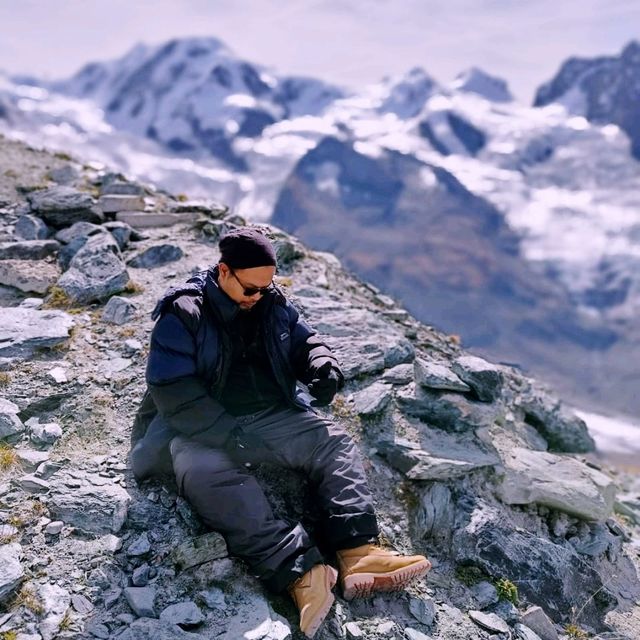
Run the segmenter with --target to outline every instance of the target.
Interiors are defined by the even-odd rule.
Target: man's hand
[[[310,394],[317,399],[311,402],[311,406],[317,407],[324,406],[328,406],[332,401],[338,389],[340,378],[339,374],[332,366],[331,362],[327,361],[320,367],[316,370],[313,380],[309,383],[308,387]]]

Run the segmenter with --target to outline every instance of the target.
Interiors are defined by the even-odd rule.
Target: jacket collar
[[[232,323],[240,312],[240,306],[229,297],[220,287],[218,283],[218,278],[219,270],[217,264],[208,270],[204,291],[207,303],[222,323],[227,324]],[[282,296],[281,292],[277,288],[264,295],[256,307],[255,311],[259,312],[263,312]]]

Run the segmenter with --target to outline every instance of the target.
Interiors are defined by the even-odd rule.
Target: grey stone
[[[112,194],[108,195],[104,195],[99,198],[98,205],[103,213],[116,213],[122,211],[142,210],[145,206],[144,198],[138,195],[118,194]]]
[[[145,196],[145,189],[143,186],[136,183],[129,182],[125,182],[118,180],[114,180],[102,185],[100,191],[100,195],[117,195],[140,196]]]
[[[0,440],[10,440],[17,439],[25,430],[25,426],[17,415],[20,411],[19,407],[12,402],[4,398],[0,397]]]
[[[504,382],[504,376],[502,371],[499,367],[488,362],[479,357],[468,355],[457,357],[451,368],[460,378],[464,382],[470,386],[479,399],[484,402],[491,402],[498,399],[500,396]]]
[[[144,555],[148,553],[151,549],[151,545],[146,532],[139,535],[128,548],[126,554],[131,557],[136,557]]]
[[[47,493],[50,489],[49,483],[33,475],[27,475],[20,478],[17,482],[22,490],[29,493]]]
[[[146,586],[148,583],[150,575],[150,568],[148,564],[144,563],[144,564],[136,568],[133,572],[132,577],[132,581],[133,585],[139,587]]]
[[[123,250],[129,243],[132,237],[133,230],[131,226],[121,221],[112,221],[104,224],[103,227],[110,232],[118,244],[120,250]]]
[[[197,626],[203,622],[205,618],[201,611],[195,603],[190,601],[170,605],[163,610],[160,615],[160,620],[172,624],[185,627],[192,627]]]
[[[277,257],[278,265],[286,265],[290,264],[306,255],[305,249],[301,244],[285,234],[278,234],[272,241]]]
[[[483,628],[488,629],[489,631],[507,634],[510,633],[509,625],[497,615],[492,613],[485,613],[481,611],[470,610],[468,614],[473,621]]]
[[[604,474],[573,458],[540,451],[533,451],[519,447],[515,447],[503,455],[504,475],[497,488],[498,495],[505,504],[526,504],[537,503],[589,520],[604,520],[612,514],[616,488],[614,481]]]
[[[429,627],[433,624],[436,614],[436,609],[434,601],[430,598],[423,598],[411,597],[409,601],[409,610],[413,617],[422,624]]]
[[[105,625],[92,620],[88,622],[85,628],[87,632],[93,636],[101,639],[102,640],[108,640],[110,636],[109,628]]]
[[[51,492],[48,498],[48,505],[52,518],[58,519],[83,531],[98,534],[117,533],[124,523],[131,498],[125,489],[111,480],[92,473],[76,473],[80,478],[73,478],[67,470],[62,470],[51,479]],[[71,492],[69,484],[74,485]]]
[[[586,423],[567,408],[561,401],[542,389],[534,386],[520,401],[520,405],[525,415],[525,420],[535,428],[547,441],[550,451],[581,453],[595,452],[595,442],[589,433]]]
[[[381,378],[385,382],[396,385],[397,384],[402,385],[410,383],[413,379],[414,375],[414,365],[408,364],[400,364],[384,371]]]
[[[384,441],[378,443],[378,452],[385,457],[391,465],[402,472],[411,480],[435,480],[452,478],[463,475],[480,468],[491,467],[500,460],[495,456],[471,449],[460,459],[452,457],[446,458],[437,457],[423,450],[419,446],[402,439],[398,439],[394,442]]]
[[[85,244],[75,255],[71,261],[68,269],[58,281],[58,286],[73,300],[79,303],[84,304],[96,301],[102,301],[124,290],[129,281],[129,275],[125,265],[121,259],[118,245],[110,234],[102,233],[88,238]]]
[[[227,605],[225,596],[222,590],[216,587],[212,587],[207,590],[199,592],[198,595],[199,600],[206,606],[211,609],[224,609]]]
[[[42,424],[36,419],[30,419],[27,423],[30,439],[35,445],[43,447],[49,447],[55,444],[62,436],[63,432],[59,424],[55,423],[48,423]]]
[[[154,606],[156,593],[154,588],[146,586],[147,587],[128,587],[124,589],[124,595],[130,607],[138,617],[156,617]]]
[[[420,418],[432,425],[448,431],[459,432],[474,430],[480,427],[493,425],[496,420],[502,416],[502,410],[497,406],[469,400],[461,395],[440,391],[434,391],[412,385],[400,390],[397,395],[397,401],[400,408],[408,415]]]
[[[122,595],[123,591],[121,588],[116,587],[108,590],[103,594],[103,600],[105,609],[109,609],[116,604]]]
[[[50,169],[48,173],[50,179],[60,185],[68,185],[72,184],[78,180],[80,176],[79,171],[73,166],[68,164],[56,168]]]
[[[46,583],[38,586],[37,591],[37,596],[44,609],[44,619],[38,624],[38,630],[41,635],[43,640],[52,640],[59,634],[60,626],[71,603],[71,598],[69,593],[64,589],[58,585]]]
[[[360,627],[356,622],[349,622],[344,625],[344,628],[348,638],[364,638],[364,633]]]
[[[135,268],[155,268],[181,259],[184,255],[180,247],[170,244],[154,245],[147,249],[127,262],[128,265]]]
[[[27,214],[19,217],[15,225],[14,230],[15,235],[25,240],[43,240],[49,237],[50,231],[44,221],[37,217],[32,215]]]
[[[125,324],[134,318],[138,306],[133,302],[126,298],[118,296],[112,296],[105,306],[102,315],[102,320],[109,323],[120,325]]]
[[[469,588],[479,609],[484,609],[499,602],[499,598],[496,587],[491,583],[486,581],[482,581]]]
[[[518,587],[520,597],[529,602],[543,607],[556,622],[564,621],[572,608],[582,609],[582,620],[588,624],[598,623],[604,613],[615,606],[616,599],[595,570],[588,564],[568,545],[555,544],[541,535],[518,528],[514,528],[507,514],[496,508],[486,504],[477,497],[474,505],[466,505],[459,501],[455,535],[452,536],[453,556],[458,563],[476,566],[491,576],[508,576]],[[585,594],[598,591],[598,597],[590,600],[585,600]],[[538,633],[524,616],[521,621]]]
[[[74,324],[72,317],[68,313],[57,310],[40,310],[25,308],[12,308],[8,311],[0,312],[0,356],[11,357],[28,357],[38,350],[45,347],[49,348],[57,345],[69,338],[69,333]]]
[[[94,610],[94,605],[84,596],[80,594],[71,594],[71,603],[75,611],[83,615],[89,614],[90,612]]]
[[[175,213],[155,212],[133,211],[121,211],[116,214],[116,220],[126,223],[134,229],[139,229],[157,227],[165,227],[177,224],[186,224],[195,222],[200,215],[196,212]]]
[[[20,584],[24,576],[24,572],[21,565],[20,560],[22,556],[22,549],[19,543],[9,543],[0,545],[0,602],[3,602]]]
[[[126,614],[119,614],[116,618],[116,619],[124,624],[129,625],[135,621],[136,619],[134,615],[125,613]]]
[[[47,372],[47,376],[54,382],[59,384],[67,382],[68,380],[65,369],[62,367],[55,367]]]
[[[123,344],[124,350],[129,354],[133,354],[137,353],[141,351],[143,347],[142,343],[136,339],[126,339]]]
[[[59,535],[64,527],[64,523],[61,521],[55,521],[48,524],[45,528],[45,533],[52,536]]]
[[[65,465],[61,462],[45,461],[39,465],[34,475],[39,478],[45,480],[49,479],[52,476]]]
[[[417,630],[407,626],[404,630],[405,637],[409,640],[432,640],[432,637],[425,634]]]
[[[362,416],[369,417],[373,416],[383,411],[388,405],[392,397],[392,392],[390,386],[381,382],[376,382],[354,394],[354,408],[357,414]]]
[[[171,211],[175,213],[194,212],[205,214],[209,217],[217,218],[226,216],[229,210],[228,206],[216,201],[208,200],[189,200],[185,201],[179,201],[171,204]]]
[[[55,284],[61,273],[60,269],[55,263],[46,261],[18,260],[2,260],[0,263],[0,284],[13,287],[22,291],[35,293],[44,294]]]
[[[38,451],[30,449],[16,449],[14,450],[19,462],[24,470],[32,473],[41,463],[46,462],[49,458],[49,453],[46,451]]]
[[[188,540],[181,544],[172,551],[171,557],[174,563],[181,571],[216,559],[228,556],[226,544],[221,535],[215,532],[211,532]]]
[[[516,606],[511,602],[506,600],[502,600],[493,607],[491,613],[493,613],[509,624],[513,624],[520,621],[520,614]]]
[[[36,309],[40,308],[44,302],[44,299],[39,297],[30,297],[23,299],[19,306],[23,308],[27,308]]]
[[[75,222],[83,220],[96,223],[103,222],[103,214],[93,206],[93,201],[90,195],[70,187],[58,186],[44,190],[31,193],[27,197],[33,211],[49,225],[58,228],[69,226]]]
[[[522,615],[522,620],[523,624],[533,631],[543,640],[558,640],[558,634],[553,623],[549,618],[541,607],[537,606],[530,606]]]
[[[539,635],[532,630],[528,627],[522,624],[516,623],[514,628],[516,632],[516,635],[519,640],[542,640]]]
[[[417,358],[414,364],[414,375],[416,384],[433,389],[446,390],[461,392],[466,392],[470,391],[470,387],[466,384],[448,367],[439,363]]]
[[[27,240],[15,242],[0,242],[0,260],[42,260],[55,254],[60,249],[60,244],[54,240]]]
[[[67,228],[58,231],[55,235],[56,240],[64,244],[68,244],[78,239],[85,239],[96,234],[104,233],[103,227],[86,221],[79,221]]]
[[[131,624],[127,629],[117,636],[118,640],[205,640],[208,636],[182,630],[181,628],[158,620],[147,618],[140,618]],[[241,636],[236,636],[235,640],[240,640]],[[217,639],[222,638],[218,634]]]
[[[416,533],[421,538],[431,538],[437,542],[448,543],[452,535],[455,510],[455,505],[450,489],[443,483],[434,482],[419,490],[419,504],[416,515]]]

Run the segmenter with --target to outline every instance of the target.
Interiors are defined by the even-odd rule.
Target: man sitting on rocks
[[[331,608],[338,573],[324,558],[301,524],[292,525],[276,517],[250,468],[264,462],[303,472],[313,488],[322,516],[324,545],[336,552],[342,590],[346,599],[400,588],[428,571],[430,563],[423,555],[403,556],[374,545],[379,531],[364,470],[354,443],[340,426],[316,413],[304,399],[297,381],[307,384],[315,406],[328,406],[344,380],[336,359],[274,283],[276,255],[269,239],[253,228],[240,228],[224,236],[220,243],[220,264],[192,278],[186,286],[170,290],[157,306],[147,368],[148,391],[134,428],[138,432],[150,425],[132,451],[132,467],[139,480],[154,472],[158,453],[169,440],[172,466],[179,489],[209,527],[223,534],[230,552],[246,561],[253,573],[276,591],[288,589],[300,611],[300,628],[312,638]]]

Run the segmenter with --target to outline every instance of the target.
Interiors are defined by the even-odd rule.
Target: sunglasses
[[[229,271],[238,282],[243,288],[243,294],[247,297],[251,297],[258,293],[262,295],[266,294],[273,286],[273,280],[267,287],[247,287],[238,277],[235,273],[234,270],[229,267]]]

